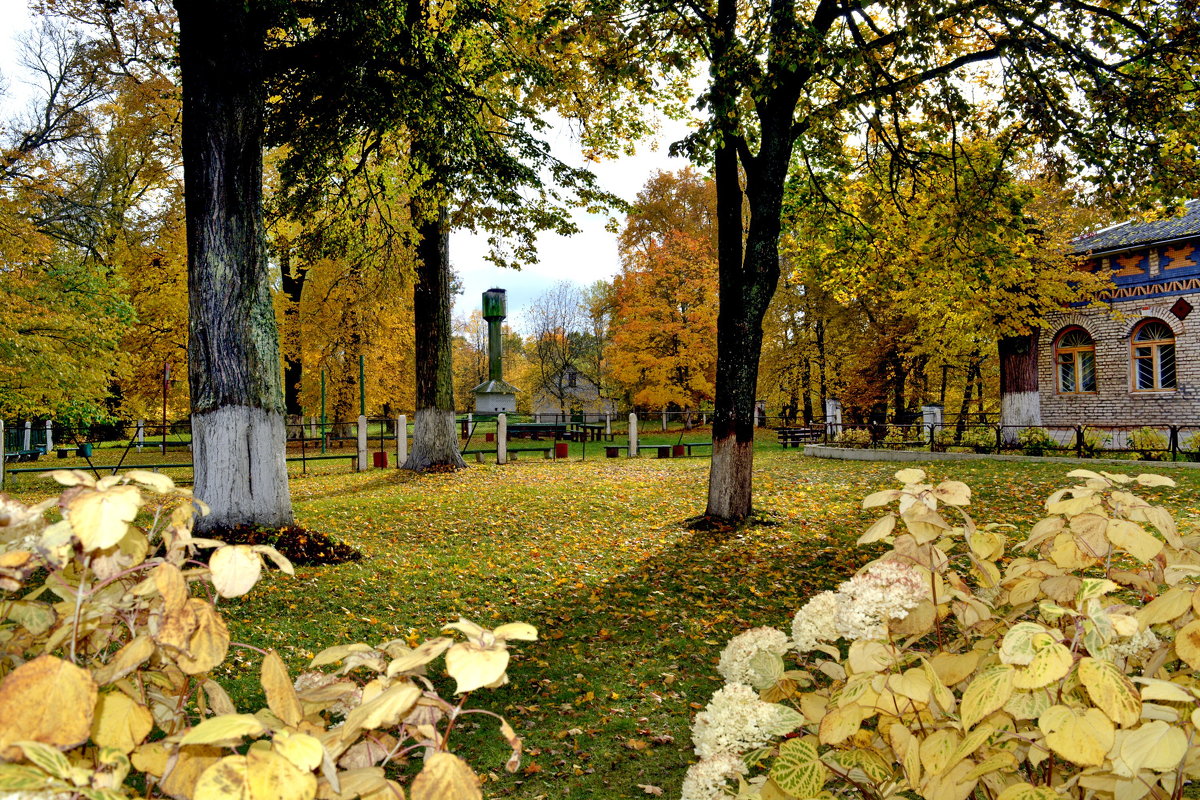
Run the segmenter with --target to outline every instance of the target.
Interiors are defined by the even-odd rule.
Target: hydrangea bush
[[[839,587],[811,598],[795,615],[791,634],[760,627],[731,639],[718,668],[727,682],[696,720],[692,733],[698,758],[683,780],[682,800],[836,798],[958,800],[976,797],[992,800],[1179,800],[1185,784],[1200,775],[1200,588],[1200,536],[1180,534],[1170,513],[1135,494],[1135,489],[1175,485],[1169,478],[1077,470],[1067,474],[1079,483],[1050,495],[1046,516],[1019,540],[1008,525],[977,525],[966,512],[971,490],[959,481],[929,484],[923,471],[909,468],[896,474],[903,488],[871,494],[863,507],[897,506],[865,531],[858,543],[888,542],[892,548]]]

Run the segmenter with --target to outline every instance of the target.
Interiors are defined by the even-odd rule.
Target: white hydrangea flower
[[[1144,651],[1154,649],[1160,645],[1160,641],[1156,635],[1149,627],[1127,638],[1114,641],[1108,646],[1113,657],[1126,658],[1135,656]]]
[[[723,753],[701,761],[689,767],[682,784],[681,800],[718,800],[729,795],[723,790],[728,780],[747,773],[748,769],[740,757]]]
[[[873,563],[867,570],[841,585],[838,590],[839,600],[835,623],[840,635],[849,640],[869,640],[886,638],[886,621],[894,619],[902,619],[927,595],[920,572],[908,565],[893,560]]]
[[[902,619],[928,594],[921,572],[905,563],[894,561],[881,561],[870,565],[864,572],[841,584],[836,592],[825,592],[815,596],[793,618],[793,646],[800,654],[813,650],[818,644],[844,638],[850,640],[870,640],[886,638],[886,625],[889,620]]]
[[[692,730],[696,754],[702,759],[708,759],[718,754],[725,753],[739,756],[751,749],[764,746],[772,741],[782,720],[780,706],[762,701],[753,687],[734,682],[717,691],[704,711],[697,714]]]
[[[781,657],[787,653],[790,644],[787,634],[766,625],[748,630],[730,640],[721,654],[717,670],[725,679],[727,683],[740,683],[758,686],[761,677],[753,667],[751,663],[755,656],[764,651]]]
[[[835,640],[838,635],[835,623],[838,607],[838,597],[836,593],[827,591],[812,597],[794,616],[792,626],[792,645],[797,652],[804,653],[814,650],[819,643]]]

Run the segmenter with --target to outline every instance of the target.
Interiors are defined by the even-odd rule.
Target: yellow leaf
[[[143,741],[153,728],[153,718],[150,711],[122,692],[114,691],[99,694],[91,734],[93,742],[103,747],[113,747],[127,754]]]
[[[352,710],[347,716],[341,730],[340,738],[343,743],[348,743],[354,740],[362,730],[371,730],[396,724],[411,710],[421,695],[420,689],[411,682],[406,681],[394,685],[373,698]]]
[[[247,545],[222,546],[212,553],[209,564],[213,585],[222,597],[231,598],[246,594],[255,584],[261,575],[262,567],[262,558]]]
[[[933,494],[942,502],[955,506],[969,505],[971,490],[966,484],[958,481],[945,481],[934,487]]]
[[[257,737],[267,732],[266,727],[252,714],[226,714],[204,720],[187,732],[180,742],[181,746],[198,745],[234,746],[241,743],[243,737],[248,736]]]
[[[977,722],[1005,705],[1013,691],[1014,668],[1009,665],[995,665],[982,670],[964,692],[960,706],[961,723],[964,730],[968,730]]]
[[[1062,800],[1059,794],[1054,788],[1047,786],[1034,786],[1028,783],[1019,783],[1007,786],[998,796],[995,800]]]
[[[1151,626],[1174,620],[1190,609],[1192,604],[1192,591],[1183,587],[1173,587],[1146,605],[1136,611],[1134,615],[1140,624],[1144,626]]]
[[[457,681],[456,693],[463,693],[498,682],[505,673],[509,659],[508,651],[502,647],[482,647],[471,642],[459,642],[449,649],[445,656],[446,672]]]
[[[538,637],[537,629],[531,624],[517,622],[504,624],[499,626],[493,630],[493,634],[498,638],[508,640],[536,641]]]
[[[181,653],[176,659],[176,663],[184,673],[192,675],[208,672],[223,662],[227,653],[230,639],[227,627],[224,621],[211,605],[197,598],[188,599],[185,609],[192,612],[196,621],[196,625],[188,640],[186,653]]]
[[[1117,749],[1121,757],[1113,762],[1113,772],[1125,778],[1134,778],[1140,770],[1145,769],[1161,772],[1175,769],[1183,759],[1188,749],[1187,735],[1179,728],[1162,721],[1150,721],[1133,730],[1123,731]]]
[[[164,793],[173,797],[193,798],[197,782],[204,771],[224,757],[224,751],[216,747],[205,745],[180,747],[176,752],[174,763],[165,762],[168,771],[162,776],[161,788]],[[140,749],[134,753],[133,762],[137,765]]]
[[[482,800],[478,779],[467,764],[455,755],[444,752],[437,752],[428,757],[422,770],[412,782],[410,793],[411,800]]]
[[[973,651],[961,654],[955,654],[940,652],[935,655],[930,663],[942,683],[946,686],[952,686],[969,677],[978,665],[980,656],[977,652]]]
[[[955,762],[950,759],[960,742],[958,735],[950,729],[940,729],[933,732],[920,743],[920,760],[925,773],[929,775],[938,775]]]
[[[1044,735],[1047,746],[1060,756],[1080,766],[1098,766],[1102,764],[1115,739],[1113,724],[1103,712],[1096,708],[1074,709],[1061,705],[1054,705],[1038,719],[1038,725]]]
[[[1029,666],[1017,670],[1014,676],[1014,689],[1034,689],[1043,687],[1066,676],[1074,663],[1070,650],[1059,642],[1050,642],[1039,648]]]
[[[1105,533],[1115,547],[1128,553],[1142,562],[1150,562],[1162,549],[1163,543],[1158,539],[1135,523],[1125,520],[1110,520]]]
[[[261,670],[261,682],[270,710],[286,724],[290,726],[297,726],[304,717],[302,705],[282,660],[275,651],[271,649],[264,658]]]
[[[121,648],[107,663],[94,671],[93,677],[101,686],[114,682],[127,675],[147,660],[154,653],[154,644],[150,637],[145,634],[140,634]]]
[[[779,753],[771,765],[770,776],[777,785],[791,796],[804,798],[815,797],[820,793],[828,776],[828,770],[818,755],[816,738],[810,736],[785,740],[781,743]]]
[[[245,756],[237,755],[225,757],[205,770],[197,782],[193,800],[311,800],[316,797],[317,781],[312,773],[300,771],[288,760],[269,750],[251,750]]]
[[[1178,631],[1174,643],[1176,654],[1194,670],[1200,670],[1200,620],[1193,620]]]
[[[886,505],[900,497],[901,492],[897,490],[883,490],[868,495],[862,502],[862,508],[867,509]]]
[[[926,474],[923,470],[914,468],[906,468],[895,473],[895,479],[906,485],[910,485],[919,483],[925,480]]]
[[[862,707],[855,704],[851,704],[830,710],[821,718],[818,734],[820,743],[828,745],[839,744],[858,731],[864,718],[865,711]]]
[[[389,663],[386,674],[389,678],[400,674],[419,670],[432,661],[448,649],[453,643],[452,639],[445,637],[439,637],[424,642],[415,649],[411,649],[399,642],[393,643],[383,649],[395,658]]]
[[[54,656],[43,655],[12,670],[0,682],[0,757],[12,759],[18,756],[10,746],[19,741],[34,741],[66,749],[82,744],[89,737],[99,688],[87,671]]]
[[[1085,656],[1079,663],[1078,672],[1080,681],[1086,688],[1093,703],[1118,725],[1125,727],[1135,724],[1139,719],[1141,712],[1141,700],[1134,685],[1124,673],[1111,662]]]
[[[856,542],[859,546],[875,542],[883,539],[890,535],[895,528],[896,518],[894,514],[888,514],[875,522]]]
[[[67,515],[72,529],[85,551],[106,549],[115,545],[126,535],[129,523],[133,521],[142,503],[140,492],[134,486],[115,486],[104,491],[84,490],[67,503]]]
[[[275,751],[302,771],[311,772],[322,764],[325,753],[324,747],[318,739],[307,734],[291,732],[287,730],[280,730],[274,736],[272,745]]]

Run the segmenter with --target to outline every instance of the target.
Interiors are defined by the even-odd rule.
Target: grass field
[[[540,628],[541,641],[515,643],[508,687],[476,693],[471,704],[503,713],[526,739],[527,755],[517,775],[502,772],[505,750],[493,726],[456,728],[454,748],[487,776],[486,796],[524,798],[639,798],[661,787],[664,797],[675,796],[691,756],[689,722],[719,684],[714,665],[726,639],[748,627],[767,624],[788,630],[793,612],[811,593],[835,586],[871,556],[852,543],[875,515],[858,509],[862,495],[895,485],[891,475],[901,466],[923,466],[934,479],[962,479],[976,491],[971,510],[978,521],[1009,522],[1025,529],[1038,518],[1044,496],[1068,482],[1069,465],[980,462],[903,465],[815,460],[772,446],[756,454],[755,523],[733,533],[693,532],[685,522],[704,511],[708,459],[528,460],[504,467],[477,465],[459,473],[417,476],[393,470],[308,476],[291,484],[298,523],[335,536],[364,552],[364,561],[332,567],[299,568],[295,579],[273,572],[246,598],[224,603],[234,640],[278,649],[295,672],[323,647],[355,641],[375,643],[403,636],[431,637],[459,614],[489,627],[507,621],[527,621]],[[1178,489],[1146,491],[1174,512],[1185,529],[1200,521],[1200,472],[1158,466],[1179,481]],[[235,649],[217,677],[247,704],[254,702],[257,653]],[[1129,465],[1127,472],[1155,471],[1157,465]]]

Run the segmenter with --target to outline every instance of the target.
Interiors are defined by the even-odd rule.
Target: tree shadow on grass
[[[689,533],[652,559],[595,586],[578,584],[527,609],[522,618],[540,627],[543,643],[521,649],[511,673],[515,682],[497,695],[526,738],[537,771],[524,777],[523,786],[507,780],[493,786],[495,796],[591,798],[645,798],[645,785],[661,787],[665,796],[676,796],[687,765],[695,760],[690,742],[690,721],[721,684],[715,662],[729,637],[764,624],[789,632],[793,613],[813,594],[836,587],[876,554],[871,550],[854,548],[852,535],[810,534],[775,523]]]

